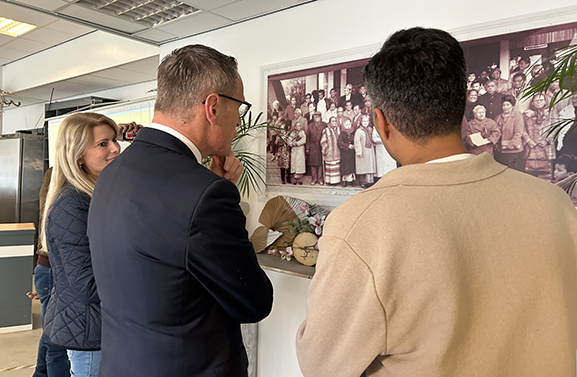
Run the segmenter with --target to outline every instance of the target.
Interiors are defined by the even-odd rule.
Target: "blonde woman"
[[[97,377],[100,359],[100,333],[101,323],[100,302],[92,269],[88,239],[86,234],[88,210],[95,183],[101,171],[120,154],[120,148],[117,141],[118,127],[114,121],[106,116],[94,113],[79,113],[67,117],[60,126],[56,144],[56,154],[51,182],[46,201],[42,230],[43,244],[47,246],[54,278],[54,289],[46,311],[44,326],[44,330],[53,344],[67,349],[72,376]]]

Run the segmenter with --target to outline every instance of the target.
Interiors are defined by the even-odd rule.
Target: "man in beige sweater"
[[[477,156],[469,154],[462,143],[460,126],[465,106],[466,77],[465,62],[460,44],[445,31],[414,28],[394,33],[364,69],[365,83],[374,106],[375,125],[386,149],[403,166],[385,175],[375,185],[351,198],[332,212],[327,220],[321,240],[317,269],[308,293],[307,318],[297,333],[297,353],[304,377],[405,376],[574,377],[577,340],[577,213],[566,193],[549,183],[500,165],[487,153]]]

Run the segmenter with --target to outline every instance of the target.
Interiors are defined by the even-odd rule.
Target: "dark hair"
[[[573,155],[567,154],[563,154],[555,159],[554,161],[554,165],[561,164],[565,165],[567,171],[576,173],[577,171],[577,158]]]
[[[515,107],[516,101],[515,97],[509,94],[506,95],[504,95],[501,99],[501,103],[503,104],[505,102],[510,102]]]
[[[526,77],[524,73],[522,73],[518,72],[513,75],[512,79],[515,80],[515,78],[520,77],[524,80],[526,79]]]
[[[239,78],[236,58],[225,55],[214,49],[203,45],[188,45],[173,51],[163,59],[157,70],[157,95],[155,103],[155,111],[184,114],[188,112],[192,106],[202,103],[206,96],[212,92],[227,94],[232,94],[236,88]]]
[[[417,27],[398,31],[389,37],[381,49],[369,62],[363,70],[364,81],[374,106],[381,110],[398,131],[412,141],[426,142],[428,138],[461,132],[461,124],[466,104],[466,86],[467,80],[466,65],[462,49],[458,41],[445,31]]]

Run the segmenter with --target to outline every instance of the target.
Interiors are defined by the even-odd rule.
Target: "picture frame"
[[[538,35],[557,35],[573,33],[577,39],[577,23],[573,21],[577,11],[577,7],[569,7],[572,9],[543,12],[543,17],[551,17],[557,21],[553,25],[545,19],[533,14],[486,23],[473,25],[449,31],[462,42],[469,70],[477,70],[482,64],[501,69],[503,78],[510,79],[509,64],[514,59],[518,63],[521,57],[519,43],[519,39],[530,38],[536,39]],[[380,48],[380,43],[354,49],[300,59],[261,67],[262,92],[266,94],[262,105],[270,117],[272,102],[279,99],[279,94],[270,95],[275,91],[279,93],[279,88],[283,88],[286,101],[287,84],[282,80],[304,80],[304,93],[309,92],[309,88],[325,89],[325,97],[336,81],[341,93],[351,69],[359,69],[355,63],[368,61]],[[270,133],[261,147],[262,155],[267,156],[267,186],[264,192],[264,199],[279,195],[297,196],[305,200],[330,206],[335,206],[360,191],[363,187],[331,187],[312,185],[305,179],[302,186],[283,184],[279,181],[279,173],[272,172],[279,167],[271,164]],[[555,42],[546,46],[529,47],[528,54],[533,63],[538,55],[547,49],[556,48],[559,43]],[[493,55],[497,46],[497,61],[482,62],[482,49],[490,45],[489,49]],[[327,73],[339,70],[348,70],[339,80],[327,78]],[[358,88],[359,82],[355,77],[354,83]],[[577,147],[573,154],[577,157]],[[549,168],[554,171],[554,165]]]

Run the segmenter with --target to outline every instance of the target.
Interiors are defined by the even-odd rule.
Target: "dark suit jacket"
[[[146,128],[141,130],[133,144],[102,172],[97,182],[90,209],[88,231],[95,275],[102,306],[102,355],[99,377],[246,376],[247,359],[240,332],[240,323],[260,321],[269,314],[272,304],[272,285],[258,264],[245,227],[245,217],[239,206],[240,197],[235,185],[211,172],[199,164],[188,147],[176,138],[162,131]]]
[[[351,102],[353,106],[358,105],[362,108],[364,106],[363,102],[362,97],[359,93],[353,93],[348,101],[352,101]],[[339,102],[337,106],[345,108],[345,105],[347,101],[345,94],[339,98]]]

